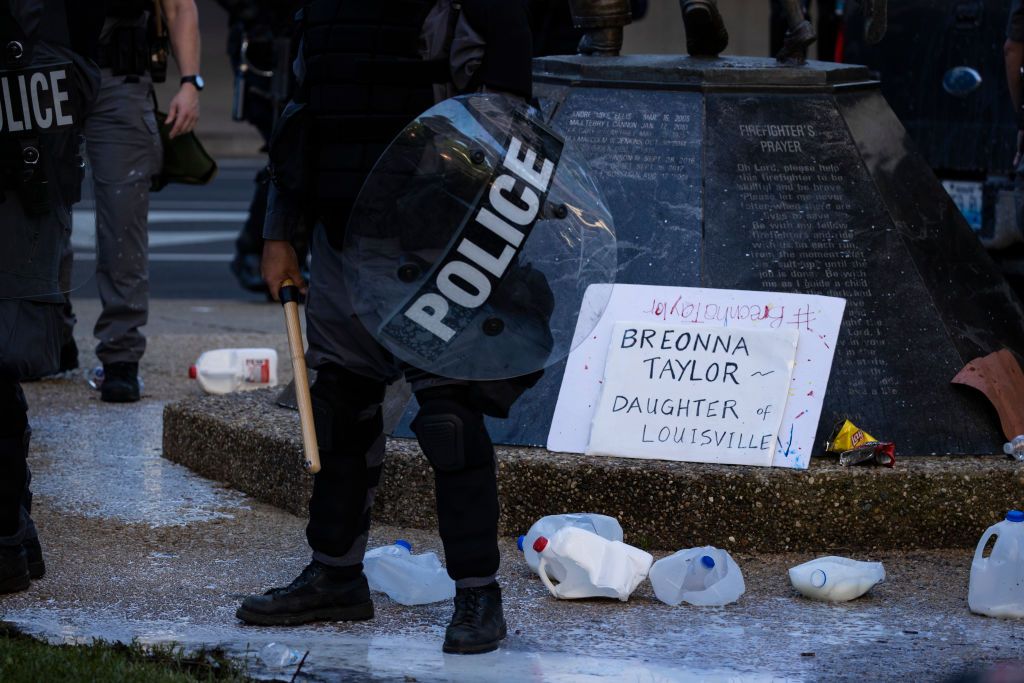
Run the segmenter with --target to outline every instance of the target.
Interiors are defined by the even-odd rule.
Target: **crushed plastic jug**
[[[863,595],[875,585],[885,580],[885,571],[881,562],[864,562],[836,556],[829,556],[816,559],[789,569],[789,575],[792,585],[805,596],[812,599],[833,602],[840,602],[852,600]]]
[[[740,569],[728,552],[711,546],[681,550],[654,563],[650,571],[650,578],[656,597],[663,602],[674,606],[684,602],[697,606],[723,606],[737,601],[745,591],[745,584]]]
[[[197,379],[205,392],[213,394],[224,394],[241,390],[250,390],[276,386],[278,359],[276,350],[268,348],[228,348],[208,351],[203,353],[189,371],[190,378]]]
[[[614,517],[592,513],[570,513],[545,516],[533,524],[525,536],[520,538],[519,547],[524,553],[525,560],[532,570],[537,574],[540,560],[538,553],[533,548],[534,544],[539,537],[543,536],[549,539],[562,527],[569,526],[583,529],[596,534],[608,540],[623,541],[623,531],[618,521]],[[560,567],[552,566],[550,571],[552,576],[555,580],[561,580]]]
[[[575,527],[565,526],[558,530],[550,539],[541,535],[535,542],[533,548],[540,556],[538,572],[542,580],[553,596],[562,599],[572,599],[596,597],[615,598],[624,602],[647,576],[654,558],[649,553],[621,542],[608,540],[592,532]],[[563,578],[552,580],[557,575]]]
[[[968,599],[969,608],[972,612],[994,617],[1024,618],[1024,511],[1013,510],[1008,512],[1004,520],[988,528],[980,540],[976,549],[971,569]],[[983,557],[985,547],[994,536],[996,540],[989,556]]]
[[[416,555],[411,555],[411,545],[408,541],[398,540],[394,544],[380,547],[367,551],[363,561],[365,574],[371,590],[385,593],[398,603],[405,605],[420,605],[452,599],[455,594],[455,586],[436,554],[432,552]]]

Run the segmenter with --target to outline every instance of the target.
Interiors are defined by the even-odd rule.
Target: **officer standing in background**
[[[139,400],[138,365],[147,344],[140,328],[147,323],[149,303],[148,260],[148,223],[149,193],[152,177],[161,171],[162,149],[155,113],[152,74],[153,38],[150,27],[157,7],[162,8],[174,57],[182,74],[180,88],[167,107],[171,138],[193,130],[199,118],[199,94],[205,85],[199,72],[200,38],[195,0],[106,0],[106,18],[101,35],[98,60],[103,72],[100,92],[94,108],[86,122],[86,148],[93,179],[96,208],[96,274],[102,309],[93,332],[99,342],[95,351],[103,366],[102,401],[131,402]],[[67,328],[73,328],[75,319],[68,306]]]
[[[5,93],[20,93],[20,97],[5,98],[0,106],[0,338],[4,341],[0,349],[0,594],[23,590],[46,571],[41,547],[32,519],[27,458],[30,435],[25,398],[19,382],[27,378],[53,373],[59,365],[61,312],[63,301],[60,272],[61,257],[70,239],[72,205],[79,197],[82,172],[79,154],[84,111],[96,95],[100,74],[92,61],[103,16],[102,11],[81,0],[0,0],[0,83]]]
[[[235,74],[232,115],[235,120],[248,122],[258,129],[266,147],[269,143],[274,123],[292,94],[292,62],[296,54],[294,35],[296,30],[295,15],[302,8],[303,0],[216,0],[229,14],[228,52]],[[249,291],[268,293],[260,272],[260,262],[263,246],[263,231],[270,180],[269,170],[263,166],[254,179],[256,187],[249,208],[249,213],[235,243],[235,255],[229,267],[241,286]],[[297,240],[296,247],[301,263],[305,263],[307,251],[302,240]]]
[[[532,95],[532,41],[527,0],[314,0],[305,7],[297,93],[278,124],[270,149],[272,176],[262,267],[265,281],[276,299],[283,280],[303,283],[298,261],[289,240],[308,217],[315,220],[311,283],[307,304],[308,360],[319,372],[311,391],[322,466],[315,478],[306,533],[313,559],[291,584],[245,600],[236,615],[245,622],[263,625],[288,625],[320,620],[348,621],[373,618],[373,607],[362,565],[370,526],[370,510],[382,468],[384,442],[381,405],[386,387],[406,370],[365,330],[351,307],[342,273],[341,247],[348,218],[361,187],[379,156],[404,127],[435,102],[435,86],[442,90],[502,92],[528,101]],[[495,650],[506,634],[499,584],[498,509],[495,452],[484,424],[484,413],[506,417],[509,406],[536,378],[487,383],[456,382],[413,372],[410,376],[421,410],[412,425],[435,472],[438,519],[449,574],[456,583],[453,617],[445,633],[444,652],[477,653]],[[422,55],[422,45],[445,46],[438,56]]]

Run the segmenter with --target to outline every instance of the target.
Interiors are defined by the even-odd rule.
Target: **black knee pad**
[[[363,456],[384,429],[381,406],[386,388],[385,383],[360,376],[335,366],[331,366],[318,371],[317,379],[311,388],[311,400],[319,449],[325,452],[349,455],[356,457]]]
[[[412,423],[412,428],[427,459],[435,469],[441,472],[450,472],[476,468],[493,464],[494,454],[492,445],[484,424],[482,412],[468,400],[468,394],[463,387],[437,387],[416,392],[420,406],[420,411]]]

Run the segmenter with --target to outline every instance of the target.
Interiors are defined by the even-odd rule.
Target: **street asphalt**
[[[971,549],[859,556],[884,562],[888,580],[854,602],[834,606],[805,600],[790,587],[785,570],[818,554],[844,554],[835,548],[816,553],[761,556],[737,555],[748,589],[738,604],[718,609],[666,606],[656,601],[647,583],[628,601],[559,602],[550,597],[522,561],[511,538],[502,539],[502,574],[510,636],[499,652],[473,657],[441,655],[440,645],[450,605],[403,607],[382,596],[376,597],[377,617],[373,622],[270,629],[247,627],[234,620],[234,611],[242,596],[289,581],[309,559],[300,519],[200,477],[160,457],[163,405],[200,392],[186,370],[202,350],[220,346],[272,346],[284,357],[286,346],[280,307],[252,301],[157,299],[153,302],[148,350],[140,369],[147,385],[141,403],[130,405],[104,405],[79,372],[26,386],[34,430],[31,458],[36,496],[35,510],[49,571],[26,592],[0,598],[0,618],[53,642],[86,641],[92,638],[219,647],[247,661],[252,675],[290,680],[295,668],[270,668],[258,653],[273,641],[309,654],[297,680],[500,681],[884,681],[944,681],[963,670],[1018,666],[1024,652],[1024,622],[972,616],[966,606]],[[378,527],[373,530],[373,545],[407,537],[418,551],[441,550],[434,532]],[[88,330],[99,309],[95,299],[79,300],[82,367],[94,364]]]

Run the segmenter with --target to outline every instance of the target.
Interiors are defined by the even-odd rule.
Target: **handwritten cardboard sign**
[[[788,394],[798,339],[796,329],[765,330],[620,321],[613,326],[600,401],[594,416],[587,454],[685,461],[770,466]]]
[[[590,311],[607,301],[603,315],[593,331],[578,325],[578,339],[568,360],[547,443],[548,450],[584,454],[589,442],[592,422],[601,396],[607,356],[616,322],[623,321],[752,330],[797,330],[799,338],[789,393],[776,441],[772,465],[801,469],[808,466],[817,430],[845,305],[844,299],[805,294],[690,288],[668,286],[618,284],[590,286],[584,299],[583,310]]]

